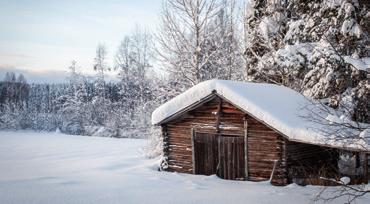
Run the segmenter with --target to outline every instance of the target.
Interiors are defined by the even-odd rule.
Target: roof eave
[[[161,121],[154,124],[152,125],[156,125],[159,126],[163,124],[167,123],[191,110],[192,110],[207,102],[211,100],[218,95],[216,94],[217,92],[218,91],[214,90],[209,94],[207,95],[197,102],[190,105],[178,111],[162,120]]]

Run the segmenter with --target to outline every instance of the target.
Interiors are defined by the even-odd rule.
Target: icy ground
[[[304,187],[293,185],[282,187],[275,187],[264,182],[260,183],[237,181],[226,181],[213,176],[200,176],[156,171],[156,165],[157,161],[143,158],[140,153],[140,149],[147,144],[147,140],[129,139],[120,139],[93,137],[73,136],[54,133],[10,132],[0,132],[0,204],[82,204],[86,203],[93,204],[108,204],[115,203],[120,204],[143,203],[157,204],[172,203],[210,203],[214,204],[239,203],[312,203],[316,193],[320,191],[321,187],[308,186]],[[358,200],[358,203],[370,203],[370,196]],[[333,203],[344,203],[345,199],[333,201]]]

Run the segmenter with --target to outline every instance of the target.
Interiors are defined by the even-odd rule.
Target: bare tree
[[[332,191],[325,187],[317,194],[314,200],[315,201],[331,201],[344,197],[347,199],[347,203],[353,203],[359,198],[365,196],[365,195],[370,193],[370,190],[366,188],[366,185],[354,186],[347,183],[346,179],[343,179],[339,181],[332,179],[324,178],[320,178],[323,180],[331,182],[339,186],[339,188]]]
[[[150,118],[148,113],[152,111],[152,107],[148,105],[153,97],[153,93],[154,88],[150,87],[152,75],[149,76],[149,72],[152,67],[153,47],[153,42],[151,33],[146,29],[142,28],[137,25],[134,31],[123,39],[118,47],[115,57],[115,69],[119,71],[121,100],[122,106],[122,110],[112,112],[112,124],[118,123],[116,126],[131,132],[139,129],[143,132],[149,132],[150,122]]]
[[[107,52],[106,48],[103,44],[99,44],[97,47],[96,52],[96,56],[94,59],[95,63],[93,67],[94,69],[97,73],[97,79],[96,79],[94,84],[95,92],[96,95],[93,97],[91,114],[95,125],[104,125],[105,118],[107,117],[107,114],[110,102],[106,97],[106,93],[105,74],[106,71],[110,71],[110,68],[107,63]]]
[[[158,48],[157,53],[166,70],[172,74],[183,78],[188,85],[194,85],[206,79],[207,77],[212,70],[206,70],[207,64],[216,52],[217,48],[211,50],[204,48],[210,43],[209,39],[219,31],[219,28],[213,27],[213,30],[210,25],[219,11],[220,3],[216,0],[168,0],[164,2],[161,15],[161,29],[157,36]]]
[[[145,74],[151,66],[150,61],[152,59],[153,43],[152,36],[147,29],[143,29],[137,26],[131,35],[125,36],[118,48],[115,57],[115,69],[118,69],[120,71],[120,75],[122,79],[127,79],[127,77],[135,78],[138,80],[142,80],[145,78]]]
[[[94,70],[98,72],[98,78],[104,81],[104,76],[105,72],[110,70],[110,69],[106,61],[107,55],[107,50],[105,46],[106,45],[100,44],[97,47],[96,52],[96,56],[94,59],[94,67],[93,65]]]
[[[346,197],[348,203],[355,202],[356,199],[370,193],[370,191],[366,185],[350,185],[351,179],[346,176],[354,177],[361,175],[368,174],[367,169],[364,165],[367,163],[368,157],[366,153],[369,149],[370,135],[370,125],[366,123],[361,123],[357,121],[351,120],[351,108],[346,106],[346,104],[340,104],[341,109],[337,110],[330,108],[326,99],[318,102],[314,102],[303,107],[303,111],[306,115],[300,115],[313,125],[309,127],[318,132],[325,138],[325,143],[330,144],[336,144],[341,146],[344,148],[352,148],[361,149],[363,153],[357,153],[354,155],[351,151],[341,150],[339,152],[338,164],[337,168],[341,180],[326,177],[323,175],[319,178],[323,181],[340,186],[337,188],[329,188],[325,187],[316,195],[315,200],[331,201],[342,197]]]
[[[213,78],[239,80],[244,80],[244,64],[243,57],[240,44],[240,29],[238,25],[238,16],[239,18],[238,6],[235,0],[223,0],[220,5],[220,7],[217,15],[210,25],[212,30],[219,30],[214,36],[210,36],[209,42],[210,40],[209,46],[205,48],[209,50],[216,53],[210,57],[209,62],[206,66],[210,67],[213,70],[210,73],[210,77]]]

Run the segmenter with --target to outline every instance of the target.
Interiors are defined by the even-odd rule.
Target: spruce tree
[[[341,0],[337,1],[321,0],[308,1],[304,0],[294,0],[274,1],[254,0],[246,7],[245,16],[245,57],[247,61],[246,69],[249,80],[272,83],[282,84],[298,91],[309,97],[316,99],[326,99],[332,107],[344,110],[349,109],[346,113],[348,117],[364,122],[369,122],[369,118],[365,100],[368,90],[366,83],[366,76],[363,70],[359,69],[356,65],[359,60],[370,57],[370,41],[369,34],[365,27],[370,18],[368,14],[369,10],[355,0]]]

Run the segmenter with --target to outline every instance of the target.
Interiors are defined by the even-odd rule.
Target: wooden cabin
[[[297,111],[298,104],[309,100],[294,91],[284,87],[270,84],[262,84],[215,80],[210,80],[197,85],[166,103],[154,111],[152,117],[153,124],[161,126],[164,144],[164,170],[192,174],[211,175],[215,174],[223,179],[261,181],[269,180],[276,185],[285,185],[290,183],[331,185],[330,182],[321,180],[320,177],[339,179],[344,175],[350,177],[352,183],[367,183],[368,171],[368,158],[365,150],[354,145],[348,146],[339,143],[334,145],[327,140],[319,140],[317,135],[313,136],[308,129],[304,129],[305,122],[301,116],[292,115]],[[355,172],[341,173],[339,168],[340,155],[355,159]]]

